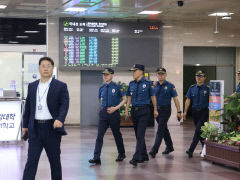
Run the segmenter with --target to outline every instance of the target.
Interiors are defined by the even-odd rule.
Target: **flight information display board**
[[[162,60],[162,26],[160,22],[118,22],[94,20],[83,20],[79,18],[60,18],[59,23],[60,34],[59,43],[59,50],[60,70],[101,70],[106,67],[111,67],[118,70],[126,70],[134,64],[144,64],[148,68],[155,68],[161,64]]]

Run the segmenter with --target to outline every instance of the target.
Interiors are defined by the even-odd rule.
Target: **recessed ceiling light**
[[[20,43],[17,41],[8,41],[8,43],[15,44]]]
[[[221,18],[227,20],[231,19],[231,16],[224,16]]]
[[[137,13],[139,14],[159,14],[163,12],[161,11],[143,11],[141,12]]]
[[[30,36],[16,36],[16,38],[20,38],[25,39],[23,38],[28,38]]]
[[[200,64],[196,64],[196,66],[200,66]]]
[[[82,12],[86,10],[87,10],[87,8],[75,7],[70,7],[72,8],[68,8],[63,11],[77,12]]]
[[[46,23],[38,23],[38,25],[42,26],[46,25]]]
[[[8,6],[5,5],[0,5],[0,9],[4,9]]]
[[[222,16],[220,17],[225,16],[229,16],[235,13],[223,12],[217,12],[215,13],[210,14],[207,16]]]
[[[213,43],[215,41],[211,40],[208,40],[209,43]]]
[[[23,33],[39,33],[39,31],[26,31]]]

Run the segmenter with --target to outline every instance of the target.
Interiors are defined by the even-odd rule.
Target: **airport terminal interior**
[[[29,142],[22,139],[23,117],[29,84],[41,78],[42,74],[39,71],[39,59],[43,57],[51,57],[54,62],[52,77],[67,84],[69,95],[69,109],[63,125],[68,135],[62,136],[61,145],[62,180],[137,180],[208,180],[212,179],[225,180],[240,180],[240,97],[237,93],[240,79],[240,0],[234,0],[58,0],[0,0],[0,180],[23,180],[23,175],[28,156]],[[176,108],[175,99],[171,101],[171,115],[167,123],[172,138],[174,151],[166,154],[162,154],[167,145],[164,137],[155,159],[150,154],[148,159],[143,162],[137,161],[137,167],[130,163],[140,141],[135,135],[133,119],[130,114],[126,116],[124,106],[120,108],[120,128],[125,148],[126,158],[119,162],[114,161],[119,156],[116,144],[111,128],[107,129],[103,141],[101,156],[101,164],[88,163],[90,159],[94,158],[94,149],[100,125],[99,121],[103,107],[99,93],[99,88],[104,86],[104,75],[110,73],[112,68],[114,72],[113,80],[126,94],[128,87],[131,91],[129,83],[134,80],[134,72],[142,69],[138,64],[146,66],[142,74],[148,83],[157,82],[160,72],[167,75],[166,80],[173,84],[180,106],[180,113]],[[191,144],[195,133],[194,116],[194,107],[190,104],[186,118],[182,119],[185,108],[186,96],[190,88],[195,84],[198,75],[206,78],[205,83],[209,86],[208,107],[208,125],[215,129],[215,134],[209,129],[209,134],[205,133],[207,139],[204,146],[199,142],[191,157],[186,152]],[[158,123],[154,115],[153,106],[150,105],[150,115],[147,122],[145,137],[147,153],[151,152],[158,129]],[[43,150],[39,162],[35,180],[46,180],[51,179],[51,170],[47,153]],[[132,109],[139,110],[140,106],[132,105]],[[130,92],[126,96],[134,98]],[[167,93],[167,86],[165,86],[164,92]],[[146,83],[141,88],[146,89]],[[181,119],[176,118],[181,113]],[[109,72],[105,68],[111,68]],[[113,95],[116,89],[112,89]],[[205,97],[207,92],[203,91]],[[201,133],[205,134],[202,128]]]

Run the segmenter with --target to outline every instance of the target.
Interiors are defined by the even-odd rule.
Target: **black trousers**
[[[98,133],[95,146],[94,154],[94,158],[100,158],[102,148],[103,144],[103,138],[108,127],[110,126],[111,129],[114,137],[117,148],[119,154],[124,154],[125,152],[122,135],[120,131],[120,114],[119,110],[118,110],[111,114],[107,113],[107,109],[105,108],[99,112],[98,132]]]
[[[148,156],[145,141],[145,134],[148,121],[150,114],[150,110],[148,106],[145,106],[147,107],[137,109],[133,107],[132,106],[131,112],[131,116],[133,121],[135,133],[136,139],[137,140],[136,145],[136,150],[134,156],[133,154],[133,159],[140,161],[141,161],[147,158]]]
[[[25,167],[23,176],[23,180],[34,180],[36,175],[39,160],[41,153],[44,147],[50,163],[51,173],[51,179],[54,180],[62,180],[62,171],[60,157],[61,150],[60,149],[61,139],[61,135],[57,134],[58,133],[53,130],[53,121],[49,121],[45,123],[36,123],[35,121],[35,129],[36,137],[29,137],[28,143],[29,143],[28,151],[28,155],[27,162]]]
[[[165,143],[168,149],[169,147],[169,149],[173,148],[173,144],[170,133],[168,128],[167,123],[171,114],[171,106],[169,105],[170,106],[159,107],[158,110],[158,114],[159,114],[156,120],[158,123],[158,127],[155,140],[154,146],[152,148],[152,152],[153,150],[156,154],[157,153],[161,144],[163,137],[165,142]]]
[[[207,123],[209,116],[209,112],[208,108],[204,108],[206,109],[199,110],[193,109],[192,111],[193,121],[194,119],[195,130],[192,142],[189,149],[190,152],[194,152],[195,149],[199,141],[200,141],[203,147],[204,143],[204,139],[200,136],[201,134],[201,126],[203,126],[206,121]]]

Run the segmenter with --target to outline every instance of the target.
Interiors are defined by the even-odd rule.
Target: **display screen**
[[[111,67],[120,70],[126,70],[134,64],[142,64],[146,66],[146,68],[155,68],[161,64],[162,58],[162,27],[160,22],[117,22],[105,21],[83,20],[79,18],[60,18],[59,26],[60,30],[59,49],[60,70],[101,70],[106,67]]]

